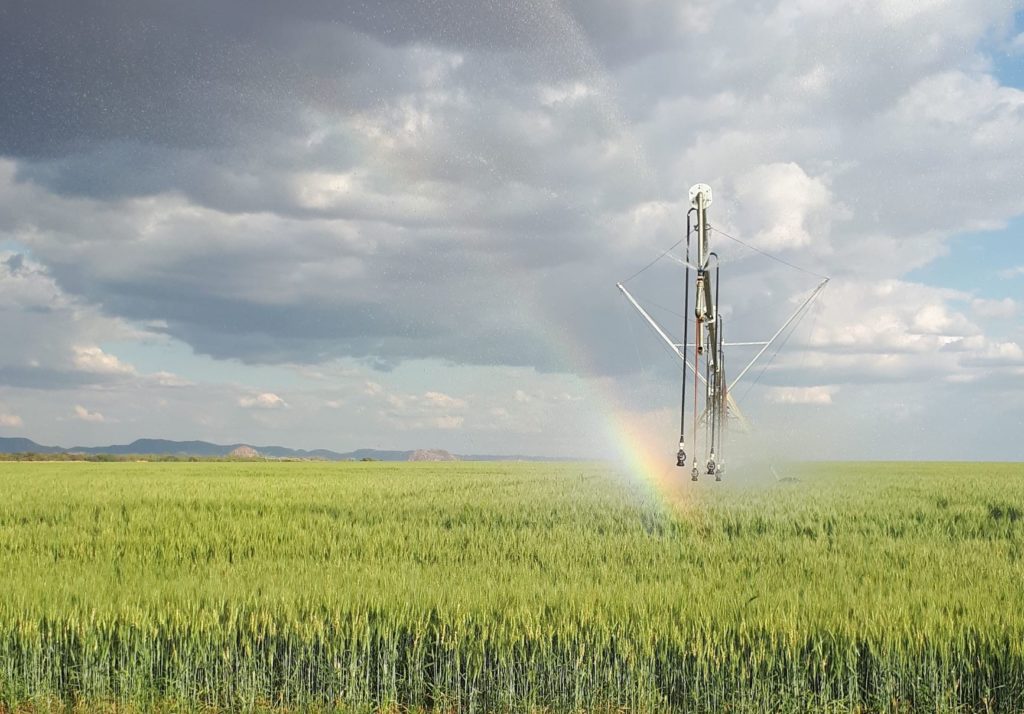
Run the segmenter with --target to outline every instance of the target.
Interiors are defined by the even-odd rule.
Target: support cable
[[[822,279],[827,279],[827,276],[815,272],[801,267],[756,247],[744,241],[726,233],[712,226],[709,229],[743,246],[770,259],[809,275]]]
[[[808,303],[795,321],[790,330],[785,336],[779,345],[776,347],[768,361],[761,370],[755,380],[748,386],[740,400],[741,402],[748,396],[750,392],[759,382],[789,340],[797,330],[800,324],[809,312],[810,303]]]
[[[655,265],[655,264],[661,260],[673,250],[682,243],[684,239],[680,239],[649,263],[624,280],[620,281],[623,284],[627,283]]]

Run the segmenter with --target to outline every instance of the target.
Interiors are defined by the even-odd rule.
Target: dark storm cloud
[[[287,13],[245,2],[199,3],[125,2],[29,2],[5,2],[0,11],[0,90],[6,108],[0,115],[0,151],[15,156],[54,156],[92,151],[104,141],[203,149],[244,144],[254,131],[287,130],[297,122],[294,101],[350,108],[402,87],[403,67],[386,65],[397,58],[368,38],[339,24],[322,28],[310,23],[323,15],[315,3],[290,5]]]
[[[0,37],[0,91],[6,110],[0,113],[0,153],[21,159],[17,175],[63,194],[110,198],[177,191],[198,203],[229,211],[310,212],[295,205],[282,183],[290,172],[323,168],[341,172],[382,157],[364,155],[359,138],[345,131],[345,123],[360,112],[372,112],[424,90],[421,74],[434,44],[476,51],[472,61],[452,70],[446,90],[463,90],[469,105],[446,113],[446,132],[400,156],[406,176],[418,171],[424,179],[479,186],[514,179],[532,185],[547,172],[557,180],[557,168],[520,149],[523,139],[507,109],[530,102],[538,76],[551,80],[575,71],[562,50],[544,38],[545,15],[514,3],[299,3],[283,11],[277,4],[112,2],[56,3],[17,2],[3,5]],[[578,133],[592,133],[602,118],[587,110],[575,121]],[[518,34],[531,40],[530,50],[509,56],[510,43],[498,41]],[[331,127],[324,139],[311,144],[308,138],[324,125]],[[355,217],[342,209],[336,217]]]
[[[590,262],[603,251],[594,216],[628,206],[637,194],[631,156],[595,161],[593,147],[622,138],[599,101],[545,108],[537,103],[537,81],[554,82],[579,70],[572,62],[551,61],[565,51],[550,42],[561,17],[544,2],[532,7],[512,3],[338,4],[309,2],[282,13],[275,5],[219,4],[213,12],[192,4],[88,3],[62,8],[23,4],[6,7],[0,58],[18,69],[0,80],[13,111],[3,113],[0,151],[19,158],[16,180],[64,195],[110,203],[151,195],[177,195],[224,213],[273,215],[291,220],[287,228],[212,227],[208,220],[164,222],[145,243],[133,236],[148,216],[85,219],[74,205],[53,208],[47,228],[55,233],[33,246],[63,288],[122,318],[164,322],[166,331],[205,353],[255,362],[314,362],[340,354],[394,359],[433,356],[478,363],[531,364],[548,369],[565,368],[537,339],[525,272],[570,264],[552,312],[587,300]],[[354,170],[361,180],[358,190],[330,192],[325,204],[303,200],[300,193],[310,173],[341,174]],[[326,220],[379,245],[367,254],[338,244],[301,226]],[[385,150],[387,136],[422,116],[426,135]],[[314,268],[347,258],[361,265],[356,275],[334,278],[345,290],[332,291],[332,276]],[[359,121],[379,124],[386,138],[374,146],[352,126]],[[607,170],[617,164],[619,180],[608,181]]]
[[[544,17],[516,3],[352,2],[255,3],[233,0],[218,2],[89,1],[70,3],[47,0],[13,0],[0,5],[0,90],[6,108],[0,115],[0,151],[14,156],[52,156],[92,149],[96,142],[113,141],[147,143],[178,148],[207,148],[242,143],[254,128],[291,127],[296,121],[294,101],[333,110],[355,109],[409,88],[416,66],[385,45],[416,42],[490,51],[527,45],[543,47]]]
[[[609,321],[620,314],[613,282],[677,238],[684,220],[686,187],[698,177],[737,193],[734,178],[764,163],[780,176],[794,155],[804,162],[794,192],[819,188],[826,197],[781,226],[815,233],[801,259],[812,263],[842,254],[841,270],[860,270],[863,242],[828,243],[829,218],[843,212],[827,195],[832,166],[845,202],[866,196],[893,145],[883,108],[927,72],[950,61],[962,33],[973,43],[972,12],[915,16],[913,26],[863,11],[840,26],[821,11],[786,17],[786,7],[720,3],[655,3],[470,0],[423,2],[121,2],[9,2],[0,6],[0,154],[16,159],[12,193],[0,219],[47,266],[62,289],[117,317],[159,324],[200,352],[252,362],[316,362],[343,355],[394,361],[429,356],[461,362],[573,369],[549,342],[584,344],[601,372],[636,369],[632,346]],[[738,268],[746,289],[735,297],[741,333],[761,303],[786,295],[794,286]],[[667,306],[678,304],[678,273],[653,276],[652,295]],[[935,201],[918,200],[910,231],[934,229]],[[986,164],[1001,178],[1012,162],[1002,145],[993,145]],[[926,30],[953,36],[933,52],[910,42]],[[921,157],[946,140],[947,131],[914,147],[913,135],[900,139]],[[872,227],[896,222],[892,204],[872,207]],[[723,216],[756,233],[761,224],[725,210]],[[851,125],[846,117],[875,112],[879,124]],[[856,63],[867,35],[876,61]],[[641,214],[646,204],[663,211],[648,222]],[[916,131],[916,113],[897,128]]]
[[[161,13],[144,16],[133,3],[102,3],[8,2],[0,10],[0,61],[7,70],[0,75],[0,90],[6,105],[0,124],[4,152],[22,156],[60,154],[96,141],[130,138],[178,146],[208,145],[228,138],[203,118],[218,114],[239,114],[239,92],[226,91],[232,79],[240,79],[232,41],[221,42],[201,25],[190,28],[178,19]]]

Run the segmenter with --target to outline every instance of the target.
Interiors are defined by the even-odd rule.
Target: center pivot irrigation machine
[[[691,207],[687,213],[685,261],[671,252],[684,241],[679,241],[653,262],[627,280],[616,284],[619,290],[681,362],[683,369],[679,440],[676,465],[681,468],[686,466],[686,439],[687,385],[692,376],[692,415],[690,441],[693,457],[691,475],[693,482],[698,480],[701,470],[698,454],[703,453],[703,468],[719,482],[725,472],[724,451],[725,434],[731,419],[745,432],[750,426],[732,395],[732,391],[758,361],[800,319],[829,282],[829,278],[811,273],[714,229],[708,222],[707,211],[712,202],[712,190],[707,184],[696,184],[688,191]],[[753,251],[801,271],[823,279],[769,340],[757,342],[726,342],[720,304],[720,263],[718,254],[711,250],[710,235],[712,231],[744,245]],[[683,327],[683,341],[678,343],[623,285],[663,258],[682,264],[685,269]],[[736,377],[727,382],[725,371],[727,347],[761,347]],[[690,342],[690,321],[694,322],[694,340]],[[695,257],[691,254],[694,237],[696,241]],[[690,320],[691,294],[694,311]]]

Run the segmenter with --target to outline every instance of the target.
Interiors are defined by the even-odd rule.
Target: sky
[[[734,392],[754,426],[758,448],[800,458],[1024,460],[1024,103],[1024,3],[1001,0],[765,0],[517,0],[327,1],[2,0],[0,9],[0,331],[0,434],[66,446],[123,443],[146,437],[315,448],[443,448],[454,452],[611,457],[649,440],[671,458],[679,406],[679,367],[614,288],[685,235],[688,188],[699,181],[713,186],[712,225],[743,243],[712,234],[722,258],[722,300],[728,340],[765,340],[825,274],[832,281],[774,358],[760,363]],[[682,274],[665,259],[627,284],[675,336],[682,332]],[[733,374],[747,355],[739,348],[726,359]]]

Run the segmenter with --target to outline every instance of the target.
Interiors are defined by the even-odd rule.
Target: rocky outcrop
[[[228,455],[229,457],[240,458],[258,458],[262,455],[256,450],[249,446],[241,445],[231,451]]]
[[[437,449],[421,449],[413,452],[409,457],[408,461],[459,461],[458,457],[445,450]]]

